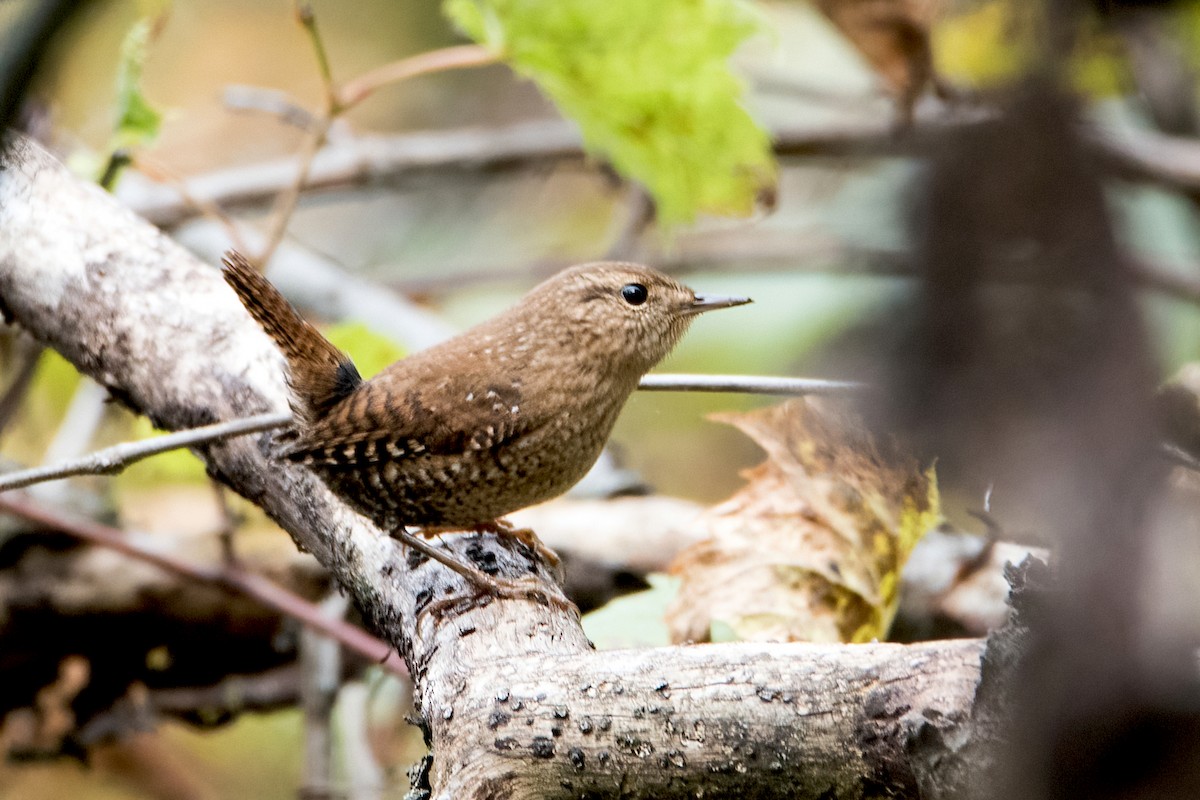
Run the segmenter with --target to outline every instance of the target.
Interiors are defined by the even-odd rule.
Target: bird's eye
[[[630,305],[637,306],[645,303],[648,298],[648,292],[644,285],[636,283],[632,283],[624,286],[621,291],[622,298]]]

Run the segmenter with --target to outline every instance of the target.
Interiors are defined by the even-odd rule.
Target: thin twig
[[[383,86],[416,77],[451,70],[491,65],[500,62],[500,54],[479,45],[460,45],[438,49],[395,61],[369,71],[343,85],[336,93],[337,108],[341,111],[352,107]]]
[[[342,653],[338,643],[321,636],[311,629],[305,629],[299,638],[299,659],[301,667],[300,703],[303,713],[304,749],[305,754],[302,785],[298,793],[300,800],[331,800],[335,797],[333,752],[334,742],[333,722],[334,708],[342,674]],[[330,619],[342,619],[351,606],[348,598],[334,591],[316,607]]]
[[[316,23],[315,15],[310,4],[298,1],[295,7],[298,20],[308,36],[316,57],[325,95],[325,103],[322,112],[315,119],[305,138],[299,157],[299,167],[290,185],[277,199],[268,226],[265,243],[255,260],[260,268],[264,268],[284,237],[289,222],[298,204],[300,195],[308,180],[316,156],[326,141],[326,137],[333,122],[340,112],[336,87],[334,83],[326,49]]]
[[[317,60],[319,73],[321,77],[326,98],[329,104],[329,111],[331,116],[337,114],[336,101],[336,88],[333,80],[331,67],[326,48],[317,26],[315,14],[310,3],[298,0],[295,4],[295,10],[298,21],[304,29],[312,46]]]
[[[83,474],[115,474],[132,464],[151,456],[234,437],[278,428],[288,424],[292,419],[289,413],[269,413],[164,435],[147,441],[122,443],[64,463],[0,475],[0,492],[26,487],[35,484]],[[844,381],[766,376],[734,375],[659,374],[643,376],[638,388],[646,391],[729,392],[768,395],[852,394],[867,388],[865,384]]]
[[[217,533],[223,563],[234,564],[237,560],[234,538],[240,521],[239,516],[231,506],[227,492],[223,484],[214,479],[209,481],[214,493],[214,499],[217,505],[220,518],[220,526]]]
[[[317,118],[288,93],[281,90],[262,87],[242,85],[230,85],[225,88],[222,95],[223,104],[228,110],[260,113],[274,118],[286,125],[308,132],[314,127]]]
[[[316,55],[326,97],[324,110],[312,123],[300,154],[300,167],[290,186],[277,200],[268,229],[265,246],[258,254],[256,261],[261,266],[265,266],[281,242],[309,177],[316,157],[324,144],[333,122],[347,110],[367,97],[380,86],[418,76],[455,69],[478,66],[496,62],[500,56],[477,45],[467,45],[440,49],[397,61],[366,73],[339,89],[333,81],[328,56],[311,8],[307,3],[297,3],[297,16],[309,37]]]
[[[291,421],[291,413],[269,413],[215,424],[169,434],[146,441],[123,443],[59,464],[0,475],[0,492],[25,487],[34,484],[84,474],[116,474],[131,464],[151,456],[174,450],[200,445],[232,437],[264,431],[284,426]]]
[[[35,340],[22,338],[17,341],[13,358],[19,360],[14,376],[0,399],[0,434],[5,429],[20,407],[37,371],[41,356],[45,349],[43,345]]]
[[[292,618],[340,642],[348,649],[371,661],[379,663],[397,675],[407,675],[407,671],[390,646],[360,628],[341,620],[330,619],[314,604],[264,577],[235,565],[225,564],[218,568],[200,566],[161,552],[142,548],[122,530],[85,519],[66,516],[34,503],[11,497],[0,497],[0,510],[45,527],[73,535],[94,545],[105,547],[188,579],[236,591],[285,616]]]
[[[260,268],[266,265],[284,237],[289,222],[298,203],[300,195],[307,182],[317,152],[321,149],[333,120],[331,115],[328,111],[319,117],[307,136],[300,154],[300,166],[291,185],[277,200],[268,228],[266,242],[257,255],[256,261]]]
[[[628,182],[626,191],[625,214],[617,233],[605,254],[605,260],[620,261],[632,261],[637,259],[641,241],[646,230],[654,220],[656,215],[656,208],[653,200],[643,187],[636,183]]]
[[[1200,460],[1190,453],[1176,445],[1169,442],[1164,442],[1159,445],[1160,451],[1160,455],[1168,461],[1177,465],[1196,472],[1200,472]]]
[[[678,374],[656,374],[643,377],[638,388],[644,391],[734,392],[738,393],[791,396],[817,394],[843,394],[864,391],[868,386],[862,383],[831,380],[765,376]]]
[[[147,157],[142,153],[133,155],[133,164],[141,172],[157,182],[171,185],[177,190],[183,201],[197,210],[201,216],[210,219],[221,226],[230,240],[234,248],[241,252],[247,252],[248,248],[239,226],[221,207],[215,200],[196,196],[189,192],[187,181],[161,163]]]

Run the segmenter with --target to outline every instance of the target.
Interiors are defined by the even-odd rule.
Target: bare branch
[[[254,86],[230,85],[224,90],[222,97],[225,107],[234,111],[257,112],[274,117],[287,125],[305,131],[311,130],[318,118],[286,92],[280,90]]]
[[[122,443],[64,463],[0,475],[0,492],[21,488],[38,483],[87,474],[116,474],[132,464],[152,456],[171,451],[278,428],[291,422],[291,414],[273,413],[224,422],[169,434],[144,441]]]
[[[383,86],[423,75],[452,70],[490,65],[500,62],[500,55],[481,46],[472,44],[448,47],[420,54],[381,66],[343,84],[336,94],[338,108],[345,109],[352,107]]]
[[[123,531],[93,521],[69,517],[20,499],[0,497],[0,510],[37,524],[70,534],[98,546],[105,547],[195,581],[222,586],[250,597],[265,606],[295,619],[344,645],[348,649],[368,659],[380,663],[398,675],[408,675],[391,647],[360,628],[325,614],[314,604],[260,575],[245,570],[235,564],[226,564],[219,568],[208,568],[195,565],[167,554],[146,549],[132,540]]]
[[[844,381],[766,376],[683,374],[653,374],[642,377],[638,389],[645,391],[731,392],[753,394],[793,396],[815,394],[839,394],[859,392],[867,388],[866,384]]]
[[[276,413],[238,419],[169,434],[145,441],[122,443],[67,462],[0,475],[0,492],[79,475],[116,474],[134,463],[155,455],[286,426],[291,420],[291,415]],[[638,388],[645,391],[678,391],[729,392],[774,395],[836,394],[861,391],[867,387],[859,383],[829,380],[760,376],[675,374],[656,374],[643,377]]]
[[[20,407],[36,373],[44,347],[39,343],[26,337],[19,337],[11,357],[18,362],[12,373],[12,377],[0,398],[0,433],[1,435]]]
[[[983,642],[974,640],[906,646],[721,645],[596,653],[570,610],[519,598],[485,598],[452,572],[414,555],[336,500],[309,470],[269,459],[265,442],[242,436],[202,448],[208,471],[264,508],[352,594],[360,608],[414,668],[416,705],[432,740],[434,797],[506,796],[518,800],[564,793],[633,798],[692,795],[816,798],[860,797],[866,780],[880,793],[936,799],[960,796],[970,771],[958,744],[996,729],[971,726]],[[286,387],[277,355],[212,267],[200,264],[98,189],[83,185],[31,143],[20,140],[8,149],[0,176],[0,299],[11,317],[163,427],[184,427],[286,407]],[[485,564],[499,575],[551,586],[551,577],[515,543],[492,536],[460,535],[437,543],[467,563]]]

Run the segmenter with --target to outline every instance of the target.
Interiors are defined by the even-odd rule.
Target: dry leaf
[[[746,473],[749,484],[729,500],[707,511],[700,519],[710,537],[680,553],[670,569],[683,583],[666,619],[675,641],[703,641],[731,636],[747,640],[866,641],[884,636],[896,612],[900,571],[917,541],[940,520],[936,481],[932,468],[924,471],[892,442],[877,443],[857,417],[829,403],[801,399],[746,414],[723,414],[715,418],[737,426],[765,449],[769,459]]]
[[[816,5],[862,54],[896,98],[905,121],[910,119],[913,104],[928,84],[935,79],[930,38],[930,29],[934,18],[941,5],[941,0],[817,0]]]

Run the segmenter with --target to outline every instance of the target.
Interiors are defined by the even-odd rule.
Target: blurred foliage
[[[30,387],[16,424],[5,430],[3,440],[3,453],[19,462],[36,463],[40,460],[41,454],[62,420],[80,380],[79,374],[75,367],[55,351],[47,348],[40,357],[35,377]]]
[[[444,7],[451,19],[474,39],[501,52],[516,71],[532,79],[580,128],[587,147],[611,160],[618,172],[644,183],[656,201],[660,217],[667,223],[689,221],[701,212],[742,215],[752,212],[758,197],[774,184],[775,169],[767,134],[753,121],[741,103],[742,86],[729,68],[728,59],[741,42],[760,28],[757,16],[739,0],[669,0],[596,3],[585,0],[446,0]]]
[[[144,17],[135,23],[126,36],[122,44],[117,75],[116,122],[111,147],[112,151],[139,147],[154,142],[161,129],[162,114],[149,103],[142,90],[142,77],[149,46],[156,28],[161,24],[161,17]]]
[[[941,74],[952,81],[980,87],[992,86],[1016,78],[1028,68],[1034,56],[1038,9],[1036,5],[1013,0],[992,0],[957,14],[952,14],[935,26],[933,34],[936,63]],[[1072,81],[1078,90],[1091,97],[1111,97],[1120,94],[1127,83],[1120,42],[1110,29],[1095,16],[1085,22],[1071,65]]]
[[[982,4],[963,13],[949,16],[933,28],[933,47],[938,70],[949,80],[975,85],[993,84],[1016,77],[1028,63],[1030,55],[1029,39],[1019,34],[1022,29],[1028,30],[1031,6],[1016,0],[996,0]]]
[[[735,426],[765,449],[768,460],[746,473],[747,485],[729,500],[705,512],[697,523],[707,528],[708,538],[681,551],[670,568],[683,581],[668,611],[667,620],[674,642],[708,641],[716,637],[771,641],[864,642],[885,637],[898,608],[900,573],[917,542],[942,519],[934,469],[921,469],[917,461],[893,440],[873,436],[861,419],[841,402],[795,399],[762,410],[718,415],[718,419]]]

